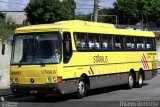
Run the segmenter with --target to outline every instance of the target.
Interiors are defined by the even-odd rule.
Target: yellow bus
[[[86,21],[76,20],[71,20],[67,21],[62,21],[51,24],[38,25],[34,25],[20,28],[16,29],[13,42],[13,46],[11,60],[10,75],[11,85],[11,89],[14,94],[29,94],[34,95],[37,97],[41,97],[47,94],[62,94],[76,92],[78,97],[81,98],[85,96],[87,92],[91,89],[115,85],[124,84],[130,89],[134,87],[142,87],[144,81],[152,78],[157,75],[157,56],[155,40],[155,36],[153,32],[140,31],[121,29],[116,28],[114,25],[110,24],[99,23]]]

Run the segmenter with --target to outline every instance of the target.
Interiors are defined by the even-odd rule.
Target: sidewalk
[[[11,90],[9,89],[0,89],[0,96],[3,96],[12,94]]]

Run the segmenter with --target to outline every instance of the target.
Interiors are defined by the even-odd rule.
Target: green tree
[[[114,12],[113,13],[117,15],[118,15],[120,25],[121,24],[135,24],[136,23],[135,20],[137,9],[136,5],[136,1],[134,0],[116,0],[118,1],[114,3],[114,10],[113,8]]]
[[[116,24],[116,17],[115,17],[116,15],[113,13],[113,9],[112,8],[104,8],[104,9],[99,10],[99,15],[104,15],[104,16],[100,16],[98,17],[98,22],[104,22],[104,23],[112,23],[112,24]],[[105,16],[106,15],[106,16]]]
[[[13,25],[11,25],[7,24],[5,21],[5,19],[0,18],[0,39],[4,39],[2,40],[7,39],[8,36],[13,34],[14,32],[15,28],[13,29]],[[12,26],[12,28],[10,28],[11,26]]]
[[[13,35],[14,33],[14,31],[16,28],[17,27],[19,26],[15,24],[15,23],[11,18],[7,19],[7,23],[6,24],[6,19],[2,17],[0,17],[0,39],[4,39],[3,40],[8,38],[9,35]]]
[[[4,18],[5,17],[3,13],[0,12],[0,18]]]
[[[60,0],[62,1],[58,0],[30,0],[30,2],[26,8],[25,9],[26,14],[27,12],[27,17],[28,17],[30,22],[32,23],[30,24],[37,24],[48,23],[52,23],[58,21],[65,20],[69,20],[74,18],[74,11],[76,4],[74,1],[75,0]]]
[[[151,25],[152,27],[155,23],[156,26],[159,26],[160,20],[160,0],[117,0],[114,4],[113,14],[117,14],[119,18],[119,23],[122,24],[135,24],[139,22],[142,22],[142,20],[144,24],[149,27]],[[150,24],[151,23],[153,24]]]
[[[79,20],[91,21],[91,15],[93,14],[80,14],[76,15],[76,18],[74,19]]]

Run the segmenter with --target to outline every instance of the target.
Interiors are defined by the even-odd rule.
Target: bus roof
[[[67,21],[63,21],[57,22],[50,24],[46,24],[34,25],[18,28],[17,28],[15,32],[16,34],[21,33],[38,32],[46,32],[59,31],[61,29],[63,31],[80,32],[98,33],[104,34],[108,34],[123,35],[129,35],[133,36],[131,35],[138,36],[144,36],[155,37],[154,33],[152,32],[144,31],[140,31],[125,29],[118,29],[112,24],[105,23],[93,22],[77,20],[69,20]]]

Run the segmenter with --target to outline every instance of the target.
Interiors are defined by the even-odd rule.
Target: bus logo
[[[93,75],[94,73],[91,67],[90,66],[89,72],[88,70],[89,75]]]
[[[149,67],[148,63],[144,54],[143,53],[141,61],[144,69],[149,69]]]
[[[34,83],[34,79],[32,77],[30,80],[31,83]]]

